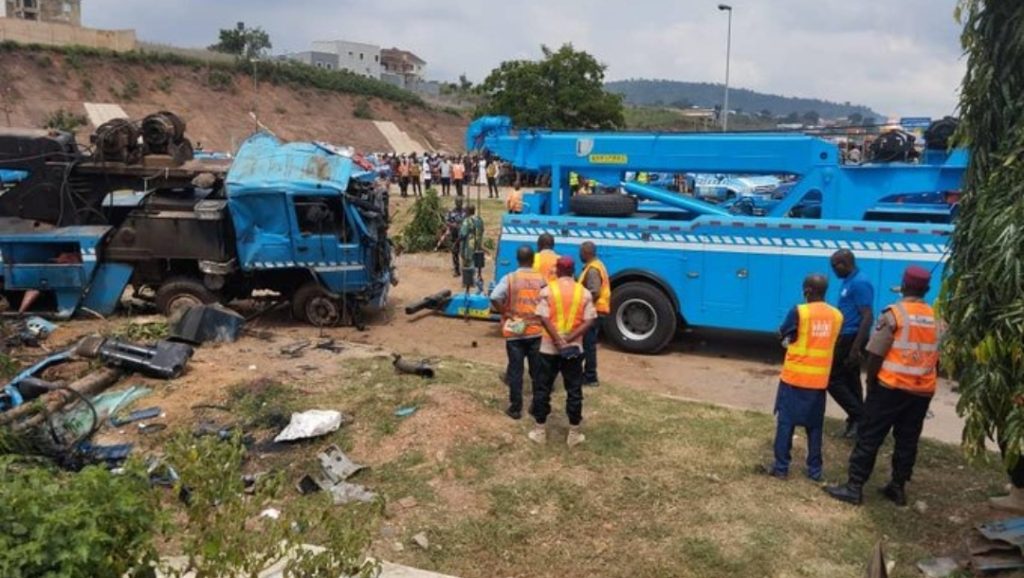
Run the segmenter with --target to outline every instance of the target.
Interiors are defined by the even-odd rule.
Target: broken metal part
[[[331,445],[323,452],[318,455],[319,462],[324,473],[329,480],[335,483],[343,482],[366,467],[355,463],[348,458],[337,445]]]
[[[162,411],[159,407],[152,407],[134,411],[132,411],[123,417],[111,416],[110,420],[111,426],[118,427],[134,422],[159,417]]]
[[[245,321],[244,317],[237,313],[218,304],[210,304],[191,307],[184,311],[180,317],[173,322],[170,335],[175,340],[197,345],[208,342],[233,342],[237,340],[243,328]]]
[[[334,505],[341,505],[356,502],[362,502],[367,503],[371,502],[376,498],[376,494],[368,490],[364,486],[345,482],[341,482],[331,486],[328,490],[332,496]]]

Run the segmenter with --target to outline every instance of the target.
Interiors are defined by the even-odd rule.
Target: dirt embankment
[[[253,81],[253,77],[203,66],[124,62],[100,57],[76,58],[49,51],[6,51],[0,61],[0,126],[41,127],[52,113],[60,109],[85,116],[84,102],[118,104],[134,119],[159,110],[171,110],[183,116],[188,124],[187,132],[193,143],[201,143],[208,150],[233,151],[257,126],[249,114],[255,104],[260,122],[286,140],[321,140],[355,147],[361,151],[386,151],[391,149],[372,120],[391,121],[425,147],[452,152],[462,150],[467,120],[455,114],[368,98],[372,119],[354,117],[356,109],[366,97],[297,86]],[[95,127],[89,125],[78,130],[79,139],[84,141]]]

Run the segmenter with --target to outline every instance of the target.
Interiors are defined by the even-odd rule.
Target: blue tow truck
[[[551,173],[551,189],[524,195],[524,212],[504,215],[496,258],[498,277],[514,269],[517,246],[534,244],[541,233],[554,235],[557,252],[575,255],[583,241],[594,241],[610,274],[613,288],[612,309],[604,327],[607,337],[622,350],[645,353],[659,352],[684,325],[762,332],[774,331],[786,310],[801,299],[801,284],[807,273],[829,273],[829,256],[841,247],[854,251],[859,266],[876,286],[876,311],[896,298],[903,268],[914,263],[935,271],[943,266],[967,158],[966,150],[948,150],[946,137],[929,142],[920,160],[843,166],[836,144],[822,138],[800,134],[764,133],[706,133],[556,132],[534,129],[515,129],[507,117],[485,117],[475,120],[467,130],[466,147],[500,157],[521,170]],[[757,211],[717,205],[654,186],[624,181],[624,173],[637,171],[778,176],[788,182],[779,197]],[[620,183],[606,194],[574,195],[567,185],[570,171],[601,183]],[[832,283],[830,298],[834,299],[839,283]],[[929,297],[934,300],[939,284],[935,282]]]
[[[0,166],[18,177],[0,191],[0,295],[16,308],[28,292],[39,296],[31,310],[64,319],[83,309],[104,315],[114,312],[127,286],[168,315],[192,305],[248,298],[257,290],[273,291],[291,302],[294,317],[318,326],[349,322],[359,325],[362,306],[383,306],[395,278],[387,229],[386,196],[378,184],[376,168],[347,151],[321,143],[285,143],[268,133],[256,133],[243,144],[228,167],[226,162],[218,173],[216,165],[121,149],[141,139],[121,124],[124,133],[117,143],[96,142],[96,151],[104,151],[105,159],[83,153],[70,135],[37,131],[0,131]],[[96,135],[108,138],[112,131],[99,128]]]

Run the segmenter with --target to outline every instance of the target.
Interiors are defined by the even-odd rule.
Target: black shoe
[[[514,420],[518,420],[522,418],[522,413],[521,409],[517,409],[511,406],[505,410],[505,414],[509,417]]]
[[[592,381],[591,381],[583,383],[584,388],[585,387],[598,387],[600,383],[596,380]]]
[[[898,506],[906,506],[908,502],[904,486],[891,481],[887,485],[879,489],[880,493],[887,499],[891,501]]]
[[[780,480],[788,480],[788,473],[780,472],[774,468],[773,464],[757,464],[754,469],[755,473],[770,476]]]
[[[848,422],[847,427],[841,437],[845,439],[856,440],[859,434],[859,427],[857,422]]]
[[[848,483],[843,485],[830,486],[825,487],[824,490],[829,496],[840,501],[855,505],[861,505],[863,499],[862,492],[862,487]]]

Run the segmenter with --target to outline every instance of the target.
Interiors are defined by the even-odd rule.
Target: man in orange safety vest
[[[581,245],[579,255],[584,267],[580,275],[579,282],[590,292],[594,302],[598,318],[584,337],[584,386],[590,386],[595,387],[599,385],[597,369],[597,345],[600,328],[605,317],[610,313],[611,295],[611,287],[608,272],[605,266],[597,256],[597,248],[593,242],[587,241]]]
[[[804,427],[808,437],[806,467],[806,477],[819,482],[823,474],[822,444],[825,409],[834,348],[842,326],[843,315],[824,301],[828,285],[827,278],[819,274],[807,275],[803,283],[803,294],[806,302],[795,307],[790,311],[780,329],[786,353],[775,404],[777,426],[774,444],[774,464],[763,468],[763,472],[783,480],[787,477],[791,458],[792,438],[797,426]]]
[[[884,310],[866,347],[868,353],[867,374],[868,391],[864,409],[864,421],[849,460],[847,484],[827,487],[826,492],[835,499],[857,505],[863,501],[863,486],[871,475],[878,452],[891,429],[894,439],[891,480],[880,490],[883,496],[898,505],[907,505],[905,484],[910,481],[915,463],[919,440],[932,398],[936,390],[941,331],[933,309],[924,299],[929,289],[931,276],[928,270],[914,265],[906,267],[901,286],[902,299]]]
[[[535,270],[541,273],[548,282],[553,281],[557,278],[556,269],[556,263],[560,256],[553,250],[555,242],[553,236],[548,233],[543,233],[538,237],[537,244],[537,252],[535,253],[533,266]]]

